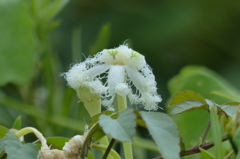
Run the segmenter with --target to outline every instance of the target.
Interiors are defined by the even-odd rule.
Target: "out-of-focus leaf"
[[[5,137],[0,140],[0,144],[2,141],[4,144],[4,150],[7,154],[8,155],[8,159],[17,159],[15,158],[22,159],[30,159],[37,158],[38,153],[38,149],[35,145],[30,143],[24,144],[21,143],[19,139],[14,133],[10,132],[5,136]]]
[[[136,146],[140,147],[146,150],[154,151],[158,152],[159,151],[157,147],[153,141],[148,139],[141,138],[136,136],[134,136],[133,141],[133,143],[132,144]],[[142,144],[143,143],[145,144]]]
[[[165,114],[156,112],[140,112],[141,115],[146,124],[149,131],[159,150],[163,157],[167,159],[167,158],[176,159],[180,158],[179,154],[180,150],[180,146],[178,145],[180,142],[179,136],[176,124],[174,123],[170,117]]]
[[[137,117],[136,121],[138,126],[142,126],[142,127],[146,128],[146,123],[144,122],[140,113],[138,110],[134,109],[134,113],[135,113]]]
[[[69,1],[70,0],[57,0],[53,1],[48,1],[50,2],[46,8],[42,8],[42,9],[46,9],[45,14],[46,21],[47,20],[49,21],[52,20],[62,9],[63,8],[66,6]]]
[[[22,128],[22,120],[20,115],[19,118],[18,116],[14,123],[12,127],[13,128],[19,130]]]
[[[216,158],[224,158],[222,146],[221,131],[221,129],[217,114],[217,107],[214,105],[210,105],[210,116],[211,126],[211,130],[212,134],[215,147],[214,146],[215,150],[215,154]]]
[[[213,154],[212,154],[206,150],[200,147],[199,146],[199,150],[201,151],[201,158],[204,159],[216,159]]]
[[[107,48],[110,38],[110,34],[111,28],[110,23],[107,23],[103,25],[99,33],[95,42],[91,47],[90,49],[90,53],[91,55],[95,54],[100,51],[106,48]]]
[[[0,155],[4,150],[4,141],[3,143],[0,139]]]
[[[50,137],[46,139],[49,146],[50,144],[52,148],[53,147],[57,149],[62,149],[66,142],[70,141],[69,140],[68,138],[60,137]]]
[[[240,128],[239,126],[233,136],[233,141],[238,151],[239,152],[235,155],[238,156],[235,158],[239,159],[240,157]]]
[[[0,139],[4,137],[9,131],[7,128],[1,125],[0,126]]]
[[[105,133],[110,135],[111,136],[115,139],[122,141],[132,141],[134,133],[135,133],[136,121],[136,116],[132,109],[126,109],[121,113],[117,119],[113,119],[110,117],[105,115],[101,115],[99,118],[99,123]]]
[[[203,96],[208,99],[214,100],[216,103],[221,104],[228,102],[232,102],[232,100],[228,98],[212,93],[217,91],[219,92],[223,92],[229,96],[234,97],[239,97],[240,95],[239,91],[238,91],[225,80],[221,77],[212,71],[204,67],[198,66],[188,66],[184,68],[183,68],[180,73],[169,81],[168,86],[170,92],[172,96],[178,92],[180,91],[187,90],[191,90],[197,92]]]
[[[36,42],[34,38],[33,32],[35,28],[33,21],[30,17],[28,8],[26,6],[24,1],[20,0],[0,0],[0,8],[1,12],[0,17],[1,20],[0,23],[0,72],[1,76],[0,81],[0,87],[8,83],[13,83],[19,85],[26,83],[32,78],[35,72],[34,67],[35,69],[36,50],[35,52],[36,46]]]

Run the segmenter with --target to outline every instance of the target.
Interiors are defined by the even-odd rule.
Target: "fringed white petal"
[[[124,66],[118,65],[115,65],[111,66],[111,67],[108,73],[108,77],[107,81],[109,89],[109,94],[111,95],[116,93],[115,90],[116,86],[121,83],[124,83],[125,77],[125,71]]]
[[[87,75],[89,79],[92,79],[101,74],[105,72],[110,68],[113,66],[105,64],[99,64],[101,65],[97,65],[93,67],[86,71],[86,75]]]
[[[146,91],[146,89],[147,89],[145,84],[146,84],[147,81],[146,80],[144,76],[136,69],[131,67],[125,66],[127,73],[128,76],[137,89],[142,93]]]
[[[72,88],[77,89],[81,86],[86,86],[90,88],[93,93],[97,93],[101,94],[103,99],[102,104],[109,108],[111,108],[114,98],[116,93],[122,96],[128,96],[131,103],[143,105],[146,110],[157,110],[158,104],[162,99],[157,93],[156,81],[151,69],[147,64],[144,56],[133,50],[126,45],[120,45],[119,47],[112,49],[105,49],[101,52],[97,53],[93,58],[87,58],[85,62],[75,65],[66,73],[64,75],[69,84]],[[132,92],[134,92],[131,88],[131,83],[135,86],[137,90],[135,94]]]

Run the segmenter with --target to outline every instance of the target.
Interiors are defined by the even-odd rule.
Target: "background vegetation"
[[[117,1],[101,0],[72,0],[68,2],[63,0],[40,0],[0,0],[0,7],[0,124],[10,128],[17,117],[21,116],[23,120],[23,126],[34,126],[41,130],[45,136],[61,136],[70,137],[77,133],[83,132],[85,123],[89,123],[89,116],[78,100],[74,91],[67,87],[66,83],[60,74],[67,71],[71,65],[84,59],[88,56],[98,52],[105,48],[113,48],[127,42],[132,48],[145,56],[148,63],[153,69],[158,84],[159,92],[164,100],[161,104],[162,108],[166,106],[170,97],[179,91],[189,89],[198,92],[206,98],[213,99],[220,104],[234,100],[230,98],[213,97],[209,92],[219,89],[226,93],[233,92],[231,95],[238,97],[240,86],[239,80],[240,56],[240,2],[234,1],[225,1],[217,2],[212,0],[192,1],[182,1],[174,0],[170,1],[148,0]],[[190,84],[194,79],[188,78],[189,81],[182,80],[186,78],[178,76],[178,81],[176,75],[187,65],[197,65],[204,66],[214,71],[199,69],[213,78],[210,83],[200,86]],[[191,124],[186,122],[182,129],[189,128],[193,136],[189,141],[189,146],[197,139],[198,134],[193,134]],[[142,129],[139,133],[146,136],[147,132]],[[194,68],[191,72],[198,72],[199,68]],[[193,118],[196,114],[188,114]],[[175,76],[175,81],[169,82]],[[207,116],[207,113],[203,112],[203,116]],[[227,79],[228,83],[220,77]],[[192,126],[197,124],[194,120]],[[184,82],[188,84],[180,86]],[[195,80],[201,78],[197,76]],[[216,75],[215,72],[221,76]]]

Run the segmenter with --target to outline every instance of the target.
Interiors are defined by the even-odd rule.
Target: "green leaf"
[[[178,145],[180,142],[180,140],[176,124],[174,123],[170,117],[165,114],[157,112],[140,112],[141,115],[146,124],[149,131],[151,135],[163,157],[163,158],[176,159],[180,158],[179,155],[180,150],[180,146]]]
[[[199,94],[190,90],[186,90],[176,93],[170,103],[170,105],[174,105],[184,102],[188,100],[198,101],[202,103],[202,104],[206,104],[206,102],[204,98]]]
[[[204,104],[199,101],[193,100],[194,101],[188,100],[190,101],[186,101],[182,103],[176,105],[171,112],[172,115],[178,114],[192,110],[197,109],[208,109],[208,105]]]
[[[57,149],[60,149],[61,150],[65,144],[65,143],[69,141],[69,138],[59,137],[48,137],[50,138],[46,138],[48,145],[52,145],[50,146]]]
[[[36,61],[36,39],[34,39],[34,31],[35,27],[30,15],[29,16],[29,11],[25,4],[25,2],[21,0],[0,0],[0,8],[1,12],[0,17],[1,21],[0,22],[0,53],[1,51],[0,58],[0,72],[1,76],[0,81],[0,87],[10,82],[19,85],[25,84],[25,83],[29,82],[35,73],[34,68],[36,64],[35,59]]]
[[[217,107],[215,105],[211,105],[210,108],[210,116],[211,126],[211,130],[212,134],[215,147],[215,154],[216,158],[224,158],[222,146],[221,135],[221,129],[217,114]]]
[[[16,120],[15,120],[13,125],[12,128],[19,130],[22,128],[22,120],[20,115],[19,118],[18,116]]]
[[[185,91],[178,92],[173,98],[170,102],[169,106],[173,108],[171,112],[171,114],[177,114],[192,110],[197,109],[206,109],[208,108],[206,100],[199,94],[195,92],[189,90],[185,90]]]
[[[45,7],[43,5],[43,8],[41,9],[45,10],[45,17],[46,21],[51,21],[64,7],[68,4],[69,0],[57,0],[53,1],[48,1],[52,3],[47,4],[49,5]]]
[[[91,118],[92,122],[89,124],[89,129],[97,123],[98,123],[99,119],[100,116],[104,114],[104,115],[111,116],[111,118],[116,119],[118,117],[118,113],[111,111],[107,110],[105,111],[104,111],[95,115]],[[105,137],[105,134],[100,126],[99,129],[94,133],[93,138],[95,142],[102,138],[104,135]]]
[[[0,126],[0,139],[4,137],[9,131],[7,128],[1,125]]]
[[[105,115],[101,115],[99,118],[99,123],[105,133],[110,135],[111,136],[115,139],[122,141],[132,141],[133,137],[135,133],[136,121],[135,122],[136,117],[135,112],[134,114],[133,109],[126,109],[121,113],[117,119],[113,119],[110,117]]]
[[[89,124],[90,128],[96,123],[99,121],[99,118],[101,115],[105,115],[110,116],[115,119],[119,116],[118,115],[116,112],[108,110],[104,111],[93,116],[91,119],[92,122]]]
[[[177,93],[170,102],[169,106],[173,108],[170,114],[174,115],[197,109],[205,109],[209,111],[209,105],[213,104],[217,106],[218,108],[218,114],[223,113],[228,117],[229,116],[233,116],[236,110],[238,105],[240,104],[239,102],[235,102],[227,103],[222,105],[218,105],[213,102],[213,101],[205,99],[199,94],[195,92],[187,90],[186,91],[182,91]]]
[[[223,92],[229,96],[238,98],[240,96],[240,92],[234,87],[221,77],[214,72],[204,67],[198,66],[187,66],[182,69],[180,73],[169,81],[168,86],[171,95],[173,95],[180,91],[186,90],[190,90],[198,92],[200,94],[205,97],[205,98],[214,100],[217,103],[222,104],[227,102],[231,102],[234,100],[221,96],[220,96],[212,92]]]
[[[0,144],[2,141],[4,144],[4,149],[8,156],[8,159],[17,159],[15,158],[22,159],[30,159],[37,158],[38,153],[38,149],[35,145],[30,143],[24,144],[21,143],[19,139],[14,133],[10,132],[9,132],[4,138],[0,140]]]
[[[238,102],[232,102],[230,103],[226,103],[222,105],[218,106],[226,115],[232,117],[236,112],[237,107],[240,105],[240,103]]]
[[[238,127],[233,136],[233,138],[232,138],[235,145],[238,151],[237,155],[236,153],[237,159],[239,159],[240,157],[240,127]]]
[[[199,149],[201,153],[201,158],[204,159],[216,159],[213,154],[212,154],[206,150],[200,147],[199,148]]]

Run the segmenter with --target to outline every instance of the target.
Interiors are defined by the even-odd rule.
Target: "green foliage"
[[[0,126],[0,139],[4,137],[5,135],[6,134],[7,134],[9,130],[5,127],[1,125]]]
[[[238,104],[236,103],[229,104],[226,108],[223,103],[232,102],[234,97],[238,96],[239,92],[225,80],[221,77],[212,71],[204,67],[196,66],[188,66],[183,68],[179,74],[174,77],[169,81],[168,85],[172,98],[169,102],[170,108],[172,114],[179,114],[172,117],[177,124],[183,141],[186,147],[191,147],[196,145],[199,141],[199,137],[203,134],[210,119],[209,112],[208,114],[209,108],[208,103],[206,106],[206,101],[217,103],[218,112],[220,112],[228,116],[232,116],[233,112],[235,111]],[[229,96],[221,96],[214,92],[223,92]],[[198,92],[197,94],[190,91]],[[206,100],[204,99],[212,99],[210,100]],[[206,110],[200,110],[204,108]],[[193,134],[192,130],[195,130]],[[208,135],[207,138],[211,138]],[[219,106],[218,104],[223,104]],[[179,113],[185,112],[182,114]],[[227,120],[224,121],[227,122]]]
[[[163,158],[168,158],[175,159],[179,158],[180,147],[179,146],[180,141],[178,132],[176,124],[174,123],[170,117],[165,114],[161,113],[153,112],[140,112],[141,115],[146,124],[149,131],[157,146],[160,153],[162,154]]]
[[[210,118],[212,129],[211,129],[212,131],[213,139],[215,147],[215,151],[214,156],[217,158],[224,158],[223,152],[222,150],[223,146],[222,148],[221,130],[221,126],[219,122],[217,112],[218,114],[217,109],[217,107],[213,104],[214,105],[210,105]]]
[[[171,95],[173,95],[180,91],[187,90],[191,90],[197,92],[203,96],[205,97],[203,98],[211,99],[216,102],[216,103],[221,104],[228,102],[232,102],[232,98],[236,99],[240,95],[239,91],[238,91],[225,80],[221,77],[212,71],[204,67],[198,66],[188,66],[184,68],[183,68],[180,73],[169,81],[168,86]],[[216,92],[220,92],[229,95],[227,96],[220,96],[220,94],[216,94]]]
[[[18,116],[13,124],[12,128],[19,130],[22,128],[22,120],[20,115],[19,118]]]
[[[98,128],[98,130],[94,133],[93,137],[95,142],[102,138],[105,134],[102,129],[99,125],[99,118],[102,114],[103,115],[111,116],[111,118],[116,119],[118,117],[118,113],[116,113],[112,111],[106,110],[108,111],[104,111],[98,114],[94,115],[91,119],[92,122],[89,125],[90,130],[93,126],[99,127]]]
[[[238,151],[237,150],[236,158],[239,159],[240,157],[240,127],[238,127],[238,128],[233,136],[233,141],[236,147],[235,147]]]
[[[35,145],[30,143],[24,144],[22,144],[17,136],[11,132],[7,134],[6,135],[6,136],[0,140],[0,150],[3,150],[5,151],[8,156],[9,159],[17,159],[15,158],[24,159],[32,159],[37,157],[38,153],[38,149]],[[1,154],[2,151],[0,151]]]
[[[104,132],[109,135],[115,139],[122,141],[132,141],[133,137],[133,136],[135,133],[135,129],[136,123],[135,118],[136,120],[136,116],[134,113],[132,109],[126,109],[121,113],[117,119],[113,119],[110,117],[105,115],[101,115],[99,118],[99,123],[101,126]]]
[[[65,144],[65,143],[69,141],[69,139],[64,137],[50,137],[46,138],[48,144],[52,146],[53,148],[60,149],[61,150]]]
[[[29,11],[25,4],[24,0],[0,0],[0,8],[1,12],[0,17],[1,21],[0,22],[0,53],[1,51],[0,58],[0,72],[1,76],[0,81],[0,87],[8,83],[13,83],[17,85],[27,84],[33,77],[35,73],[36,57],[36,48],[37,44],[36,40],[34,36],[34,23],[29,14]]]
[[[216,159],[213,154],[212,154],[206,150],[205,150],[201,148],[199,148],[201,152],[201,158],[204,159]]]
[[[156,112],[141,112],[137,110],[128,109],[120,113],[115,111],[104,111],[92,117],[90,122],[86,111],[81,104],[77,103],[76,95],[73,90],[65,89],[65,85],[58,76],[64,69],[58,57],[67,60],[70,55],[69,50],[59,55],[51,48],[51,44],[57,45],[62,38],[66,44],[69,40],[57,33],[52,39],[56,41],[50,42],[49,33],[58,26],[60,21],[55,19],[70,0],[0,0],[0,75],[0,116],[1,124],[8,125],[9,129],[0,124],[0,158],[19,159],[36,158],[39,150],[39,142],[25,144],[28,140],[22,142],[17,136],[10,132],[10,128],[19,129],[23,126],[31,124],[40,129],[44,135],[49,136],[59,135],[63,137],[47,137],[47,143],[52,148],[61,149],[70,140],[66,137],[85,132],[86,139],[80,153],[93,159],[96,155],[92,150],[96,148],[106,151],[112,150],[113,143],[102,146],[99,140],[107,135],[121,141],[133,141],[133,145],[138,147],[144,156],[154,155],[157,150],[162,156],[158,158],[177,158],[198,153],[203,158],[240,158],[239,123],[240,112],[236,111],[240,104],[239,91],[216,73],[204,67],[198,66],[188,66],[182,69],[179,74],[169,81],[168,86],[172,98],[169,102],[171,113],[167,114]],[[203,3],[188,3],[192,10],[185,9],[185,4],[181,2],[175,10],[171,10],[171,14],[162,14],[167,12],[152,5],[143,3],[136,5],[132,3],[120,2],[116,5],[109,5],[111,1],[103,3],[105,8],[98,11],[100,3],[94,3],[94,9],[89,9],[91,2],[77,1],[81,3],[86,4],[84,10],[90,13],[97,10],[99,14],[104,9],[105,14],[109,11],[124,11],[124,21],[127,25],[125,31],[120,17],[115,18],[115,13],[107,18],[114,18],[115,23],[104,21],[102,27],[86,28],[88,25],[94,26],[89,17],[83,21],[80,16],[81,29],[73,31],[72,45],[73,51],[72,62],[78,60],[82,51],[92,55],[109,46],[117,45],[130,37],[134,39],[133,44],[148,54],[144,54],[151,62],[155,62],[154,71],[159,72],[161,60],[172,60],[173,54],[153,54],[152,52],[159,52],[160,48],[151,51],[151,47],[166,47],[169,53],[169,45],[176,44],[176,50],[180,46],[185,48],[177,37],[189,38],[191,41],[183,41],[192,43],[192,37],[184,32],[178,33],[179,30],[184,30],[192,35],[191,30],[201,30],[196,34],[197,39],[196,43],[202,48],[200,41],[207,37],[206,43],[213,43],[218,55],[220,50],[229,53],[238,51],[238,45],[234,47],[234,41],[230,40],[227,43],[232,46],[227,48],[225,42],[221,41],[227,35],[237,35],[235,31],[231,34],[220,34],[225,27],[230,29],[235,26],[231,18],[235,19],[235,14],[239,12],[239,7],[230,3],[222,3],[217,5],[222,17],[228,16],[226,24],[221,20],[214,21],[207,19],[215,26],[221,26],[215,31],[207,31],[211,26],[202,27],[202,23],[197,19],[204,19],[198,10],[203,10]],[[177,69],[180,64],[181,58],[185,60],[184,56],[189,56],[192,64],[192,54],[197,55],[197,51],[201,52],[201,57],[210,63],[218,65],[216,58],[208,60],[206,56],[211,48],[207,47],[206,53],[202,55],[203,50],[189,48],[188,53],[180,55],[175,62]],[[152,24],[151,20],[142,25],[142,13],[149,19],[155,19],[156,10],[160,10],[164,23]],[[232,74],[232,81],[238,81],[239,73],[231,69],[226,65],[218,68],[222,69],[226,67],[225,73]],[[174,28],[169,29],[169,15],[179,17],[172,23],[183,25],[170,25]],[[160,27],[164,31],[160,44],[156,37]],[[63,25],[64,30],[69,30],[73,16],[66,21],[68,26]],[[89,34],[88,29],[98,30],[96,39],[91,37],[94,33]],[[136,125],[145,128],[146,132],[136,132]],[[147,130],[152,137],[153,141],[145,138]],[[193,23],[202,28],[190,29]],[[83,43],[85,47],[89,47],[87,51],[78,46]],[[121,34],[120,38],[116,39],[116,31]],[[135,23],[135,19],[140,19],[141,25]],[[227,64],[234,66],[234,59]],[[223,62],[228,62],[224,53]],[[172,6],[168,2],[161,6]],[[133,31],[138,37],[131,37]],[[216,10],[212,8],[211,13],[215,14]],[[60,51],[64,50],[66,46],[61,46]],[[234,58],[238,59],[237,55],[231,54]],[[226,144],[221,141],[230,140]],[[195,16],[194,21],[188,20]],[[144,26],[149,26],[146,32]],[[79,14],[88,16],[93,14]],[[214,37],[221,37],[214,41]],[[129,13],[135,15],[128,17]],[[115,39],[110,39],[113,34]],[[182,23],[187,19],[188,23]],[[143,47],[149,44],[149,48]],[[23,122],[19,115],[23,116]],[[225,155],[227,151],[232,153]],[[126,17],[131,19],[127,22]],[[76,2],[71,1],[71,5]],[[174,47],[172,51],[176,52]],[[181,153],[179,144],[181,144]],[[121,9],[127,7],[129,9]],[[83,23],[85,21],[90,24]],[[175,67],[170,63],[171,67]]]
[[[107,24],[104,24],[99,32],[98,36],[97,36],[96,40],[92,46],[90,48],[90,55],[93,55],[98,52],[106,48],[107,48],[108,44],[110,40],[111,25],[109,23],[105,23]]]
[[[178,92],[174,97],[170,103],[170,107],[174,107],[172,111],[171,112],[172,115],[177,114],[178,114],[192,110],[197,109],[205,109],[209,111],[210,111],[211,104],[212,105],[216,106],[216,107],[218,110],[218,114],[224,113],[227,116],[233,116],[233,115],[236,111],[238,105],[239,107],[240,103],[238,102],[227,103],[222,105],[218,105],[212,101],[205,99],[199,94],[192,91],[186,90],[187,91]]]

